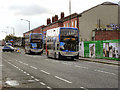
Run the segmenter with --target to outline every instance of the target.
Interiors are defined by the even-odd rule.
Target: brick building
[[[120,5],[113,3],[109,2],[105,2],[103,3],[98,5],[83,12],[79,14],[75,13],[74,13],[70,15],[65,17],[64,12],[61,12],[60,16],[60,20],[57,14],[51,18],[47,18],[47,25],[43,25],[36,28],[30,31],[26,32],[23,34],[24,36],[30,33],[43,33],[45,37],[46,33],[46,31],[53,28],[62,27],[74,27],[79,29],[80,31],[80,41],[88,41],[101,40],[120,39],[116,37],[117,31],[118,30],[120,30]],[[115,34],[112,37],[107,33],[110,33]],[[102,38],[103,35],[103,34],[107,37]],[[115,28],[116,27],[118,28]],[[112,30],[114,31],[111,31]]]
[[[31,30],[27,32],[23,33],[23,37],[25,37],[25,35],[29,35],[31,33],[42,33],[43,32],[43,28],[46,26],[42,25],[38,27]]]
[[[101,40],[114,39],[118,39],[115,35],[116,35],[118,31],[116,30],[120,30],[120,28],[118,28],[120,26],[120,20],[119,22],[120,16],[120,6],[117,4],[110,2],[105,2],[103,3],[98,5],[83,12],[82,12],[80,17],[79,18],[79,24],[80,36],[80,40],[83,41]],[[110,34],[116,34],[112,36],[111,38],[111,35]],[[117,38],[113,38],[114,36]],[[116,28],[114,27],[118,27]],[[112,30],[114,31],[111,31]]]
[[[105,31],[105,30],[102,31],[98,30],[100,31],[95,31],[95,40],[116,40],[120,39],[120,30],[109,30]]]
[[[58,15],[53,16],[52,19],[48,18],[47,21],[47,25],[43,25],[33,29],[30,31],[23,33],[24,38],[26,34],[27,35],[30,33],[43,33],[45,36],[46,31],[53,28],[62,27],[74,27],[79,29],[79,23],[78,25],[79,19],[78,21],[79,17],[78,19],[79,15],[76,13],[74,13],[68,16],[64,17],[64,12],[61,12],[60,17],[60,19],[58,19]]]
[[[60,17],[61,15],[60,19],[58,19],[58,15],[53,16],[52,19],[52,23],[50,18],[47,19],[47,25],[44,27],[43,32],[45,32],[50,29],[60,27],[74,27],[79,28],[78,21],[79,18],[77,17],[80,16],[76,13],[74,13],[68,16],[64,17],[64,12],[61,12],[61,13]]]

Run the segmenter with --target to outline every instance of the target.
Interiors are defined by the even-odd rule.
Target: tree
[[[12,35],[11,33],[9,36],[8,34],[5,38],[5,41],[10,41],[11,40],[15,41],[21,38],[22,37],[17,37]]]

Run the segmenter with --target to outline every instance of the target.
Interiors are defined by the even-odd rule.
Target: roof
[[[86,12],[91,10],[92,9],[97,7],[101,5],[118,5],[118,4],[111,2],[104,2],[102,3],[97,5],[89,9],[84,11],[81,13],[79,14],[82,14]]]
[[[70,15],[65,17],[62,19],[60,19],[47,25],[45,26],[49,26],[56,23],[61,23],[67,20],[77,17],[79,15],[76,13],[74,13]]]
[[[31,30],[23,33],[23,34],[28,33],[32,31],[33,31],[38,28],[42,28],[46,26],[44,25],[40,25],[42,26],[39,26],[35,28],[34,28]]]
[[[100,5],[118,5],[118,4],[111,2],[104,2]]]

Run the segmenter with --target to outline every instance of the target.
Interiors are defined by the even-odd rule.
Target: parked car
[[[13,52],[15,49],[11,46],[4,46],[2,49],[3,52],[8,51],[6,52],[10,51]]]

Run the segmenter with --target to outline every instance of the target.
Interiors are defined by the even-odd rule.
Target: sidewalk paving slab
[[[116,65],[120,66],[120,61],[113,60],[105,59],[101,59],[91,58],[87,58],[79,57],[79,60],[89,61],[94,62],[102,63],[107,64]]]

